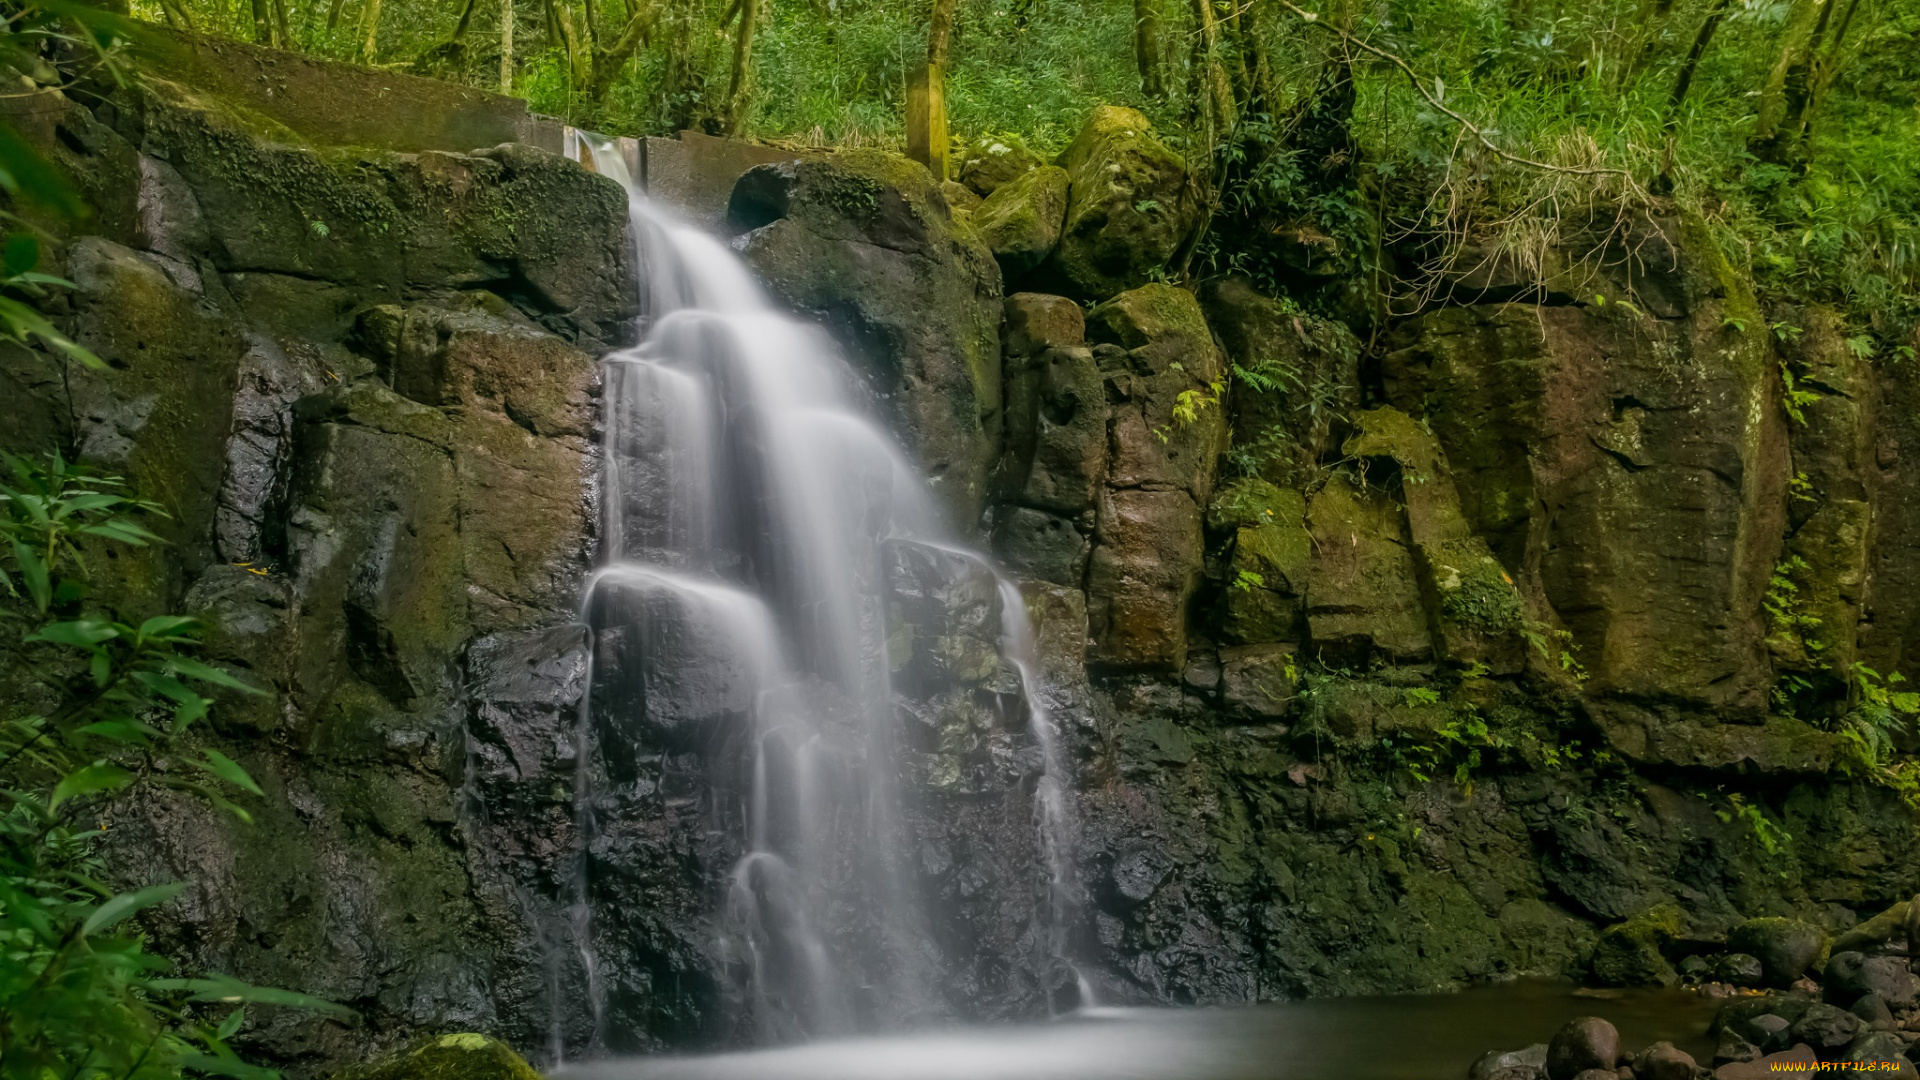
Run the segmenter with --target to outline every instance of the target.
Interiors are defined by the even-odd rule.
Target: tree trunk
[[[927,61],[943,74],[948,68],[948,58],[955,8],[955,0],[933,0],[929,28]]]
[[[251,10],[253,25],[253,40],[257,45],[272,46],[272,27],[269,0],[251,0]]]
[[[295,47],[290,31],[287,7],[287,0],[272,0],[272,7],[275,23],[278,47],[285,50],[292,51]]]
[[[344,10],[346,0],[332,0],[329,8],[326,26],[329,32],[334,31]]]
[[[736,135],[742,130],[751,99],[751,66],[753,39],[757,26],[757,11],[761,0],[742,0],[739,26],[737,32],[725,106],[724,129],[729,136]]]
[[[456,43],[463,43],[468,31],[478,0],[466,0],[449,41]]]
[[[499,80],[499,92],[504,95],[512,94],[514,10],[513,0],[501,0],[501,38]]]
[[[1763,161],[1778,163],[1784,159],[1792,139],[1787,129],[1789,117],[1801,111],[1808,93],[1811,59],[1818,47],[1818,39],[1831,12],[1832,0],[1797,0],[1790,16],[1781,52],[1762,90],[1755,129],[1749,144],[1750,151]]]
[[[377,57],[377,38],[382,5],[382,0],[366,0],[366,5],[363,11],[361,28],[363,37],[362,62],[373,65]]]
[[[658,0],[636,0],[629,19],[620,36],[610,47],[597,53],[594,63],[594,79],[591,90],[592,99],[597,102],[603,102],[623,69],[642,44],[650,38],[659,13]]]
[[[1198,32],[1195,41],[1195,64],[1208,114],[1208,126],[1215,139],[1232,127],[1235,119],[1234,100],[1228,77],[1220,59],[1220,32],[1213,8],[1213,0],[1192,0],[1191,4]]]
[[[1165,95],[1162,55],[1160,18],[1155,0],[1133,0],[1133,47],[1143,95],[1152,100],[1162,100]]]

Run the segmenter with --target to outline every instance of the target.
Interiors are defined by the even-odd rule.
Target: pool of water
[[[1713,1049],[1704,1032],[1719,1003],[1684,991],[1590,991],[1553,983],[1514,983],[1441,994],[1318,1000],[1240,1008],[1096,1009],[1042,1024],[948,1030],[814,1042],[798,1046],[697,1056],[633,1057],[567,1066],[554,1074],[566,1080],[1460,1080],[1482,1052],[1546,1041],[1567,1019],[1588,1014],[1606,1017],[1621,1030],[1623,1049],[1631,1053],[1657,1040],[1669,1040],[1705,1063]]]

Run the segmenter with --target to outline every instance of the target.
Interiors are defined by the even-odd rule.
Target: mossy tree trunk
[[[746,116],[751,104],[752,88],[752,52],[757,25],[757,16],[760,0],[738,0],[739,24],[736,35],[727,93],[721,121],[724,131],[728,136],[738,135],[744,127]]]
[[[1163,70],[1160,17],[1156,0],[1133,0],[1133,47],[1143,95],[1152,100],[1163,100],[1166,91]]]
[[[499,89],[502,94],[510,94],[512,90],[514,20],[515,16],[513,0],[501,0],[501,5]]]

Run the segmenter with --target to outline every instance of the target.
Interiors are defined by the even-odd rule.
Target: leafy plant
[[[258,988],[224,977],[166,978],[167,961],[148,952],[130,920],[179,896],[182,883],[164,883],[119,893],[104,884],[98,848],[115,799],[146,785],[190,793],[244,822],[249,816],[236,800],[261,791],[240,765],[214,748],[192,746],[187,734],[212,706],[204,691],[260,692],[193,655],[200,626],[195,619],[163,614],[131,625],[85,609],[83,543],[147,546],[157,540],[137,519],[159,509],[126,495],[118,478],[95,476],[53,455],[42,465],[9,456],[4,463],[11,477],[0,485],[0,589],[8,601],[0,613],[58,703],[43,712],[16,712],[0,722],[0,1017],[0,1075],[81,1080],[171,1077],[185,1070],[255,1080],[272,1073],[243,1062],[229,1044],[245,1021],[239,1005],[258,1003],[338,1009],[300,995]]]
[[[1744,825],[1755,842],[1768,857],[1776,858],[1789,852],[1792,838],[1785,828],[1772,820],[1759,805],[1747,802],[1742,795],[1736,793],[1728,796],[1728,807],[1714,811],[1716,815],[1723,823],[1739,822]]]

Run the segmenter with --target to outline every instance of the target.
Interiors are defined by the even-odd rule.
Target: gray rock
[[[1617,1066],[1620,1055],[1619,1035],[1614,1025],[1602,1018],[1587,1015],[1568,1022],[1553,1038],[1549,1044],[1547,1070],[1551,1080],[1578,1080],[1580,1074],[1594,1070],[1604,1070],[1610,1074]]]
[[[1818,960],[1827,943],[1826,931],[1809,923],[1784,918],[1770,917],[1749,920],[1736,926],[1727,937],[1729,950],[1750,954],[1760,960],[1766,985],[1780,989],[1788,988]]]
[[[1868,993],[1857,999],[1849,1008],[1849,1012],[1858,1017],[1870,1027],[1882,1030],[1891,1030],[1895,1025],[1895,1020],[1886,1002],[1878,994]]]
[[[1835,1006],[1816,1002],[1789,1029],[1788,1036],[1792,1041],[1809,1045],[1825,1059],[1850,1044],[1865,1026],[1859,1018]]]
[[[1741,1033],[1729,1028],[1721,1032],[1713,1060],[1716,1066],[1736,1062],[1749,1062],[1761,1056],[1762,1050]]]
[[[1829,1000],[1844,1005],[1866,994],[1877,995],[1891,1008],[1903,1008],[1913,1005],[1920,996],[1920,977],[1915,976],[1904,956],[1881,956],[1869,957],[1857,952],[1837,953],[1830,959],[1824,973],[1825,993]]]
[[[1490,1051],[1479,1059],[1469,1070],[1469,1080],[1492,1080],[1493,1076],[1503,1070],[1521,1068],[1537,1070],[1544,1074],[1548,1053],[1548,1044],[1536,1043],[1518,1050],[1506,1051]]]
[[[1643,1050],[1633,1058],[1633,1073],[1636,1080],[1694,1080],[1698,1067],[1693,1057],[1675,1047],[1671,1042],[1661,1041]]]
[[[1764,977],[1763,967],[1758,958],[1745,953],[1722,954],[1714,963],[1713,970],[1717,979],[1741,987],[1754,987],[1762,984]]]

